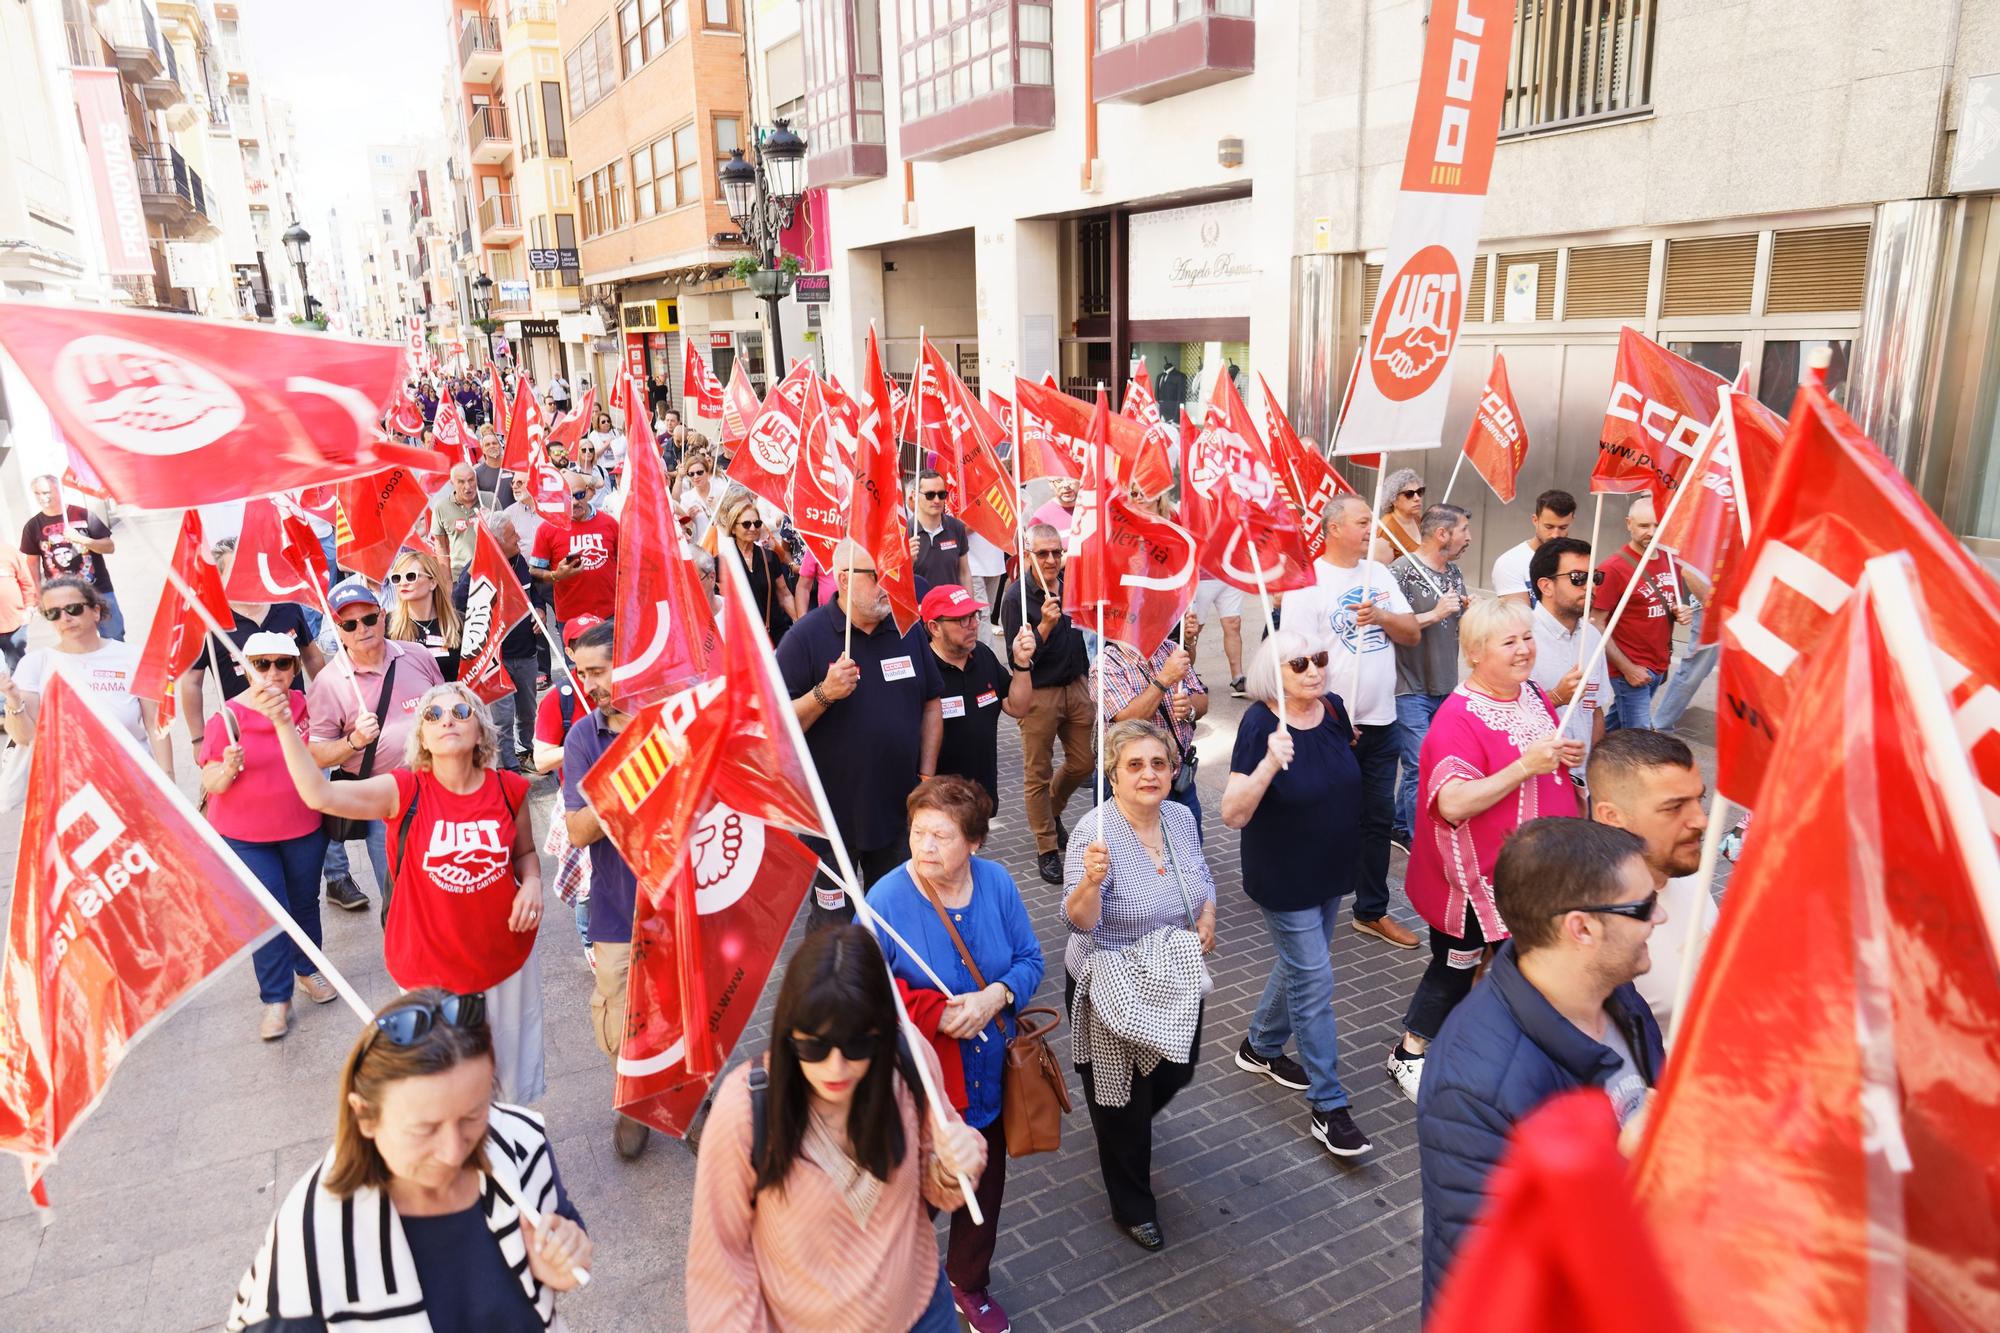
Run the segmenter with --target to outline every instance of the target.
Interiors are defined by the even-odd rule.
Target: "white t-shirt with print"
[[[125,727],[142,746],[147,742],[139,698],[131,692],[142,649],[114,640],[104,640],[100,648],[90,653],[72,654],[50,649],[34,650],[25,657],[14,677],[18,688],[25,693],[45,694],[51,669],[79,690],[90,691],[99,710]]]
[[[1284,625],[1325,643],[1330,654],[1326,677],[1326,689],[1342,698],[1355,725],[1384,725],[1396,722],[1395,690],[1396,677],[1394,648],[1380,624],[1362,629],[1357,625],[1355,611],[1362,601],[1364,574],[1378,609],[1410,615],[1412,608],[1385,566],[1372,560],[1344,569],[1323,558],[1315,564],[1316,586],[1285,593],[1283,604]],[[1361,659],[1359,689],[1355,689],[1355,657],[1357,640]]]

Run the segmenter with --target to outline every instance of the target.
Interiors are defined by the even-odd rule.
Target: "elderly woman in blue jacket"
[[[1513,1126],[1555,1095],[1579,1087],[1601,1087],[1621,1128],[1620,1147],[1633,1152],[1666,1055],[1657,1022],[1631,982],[1650,968],[1647,944],[1653,929],[1665,919],[1641,839],[1611,826],[1561,817],[1530,821],[1510,835],[1494,866],[1495,899],[1512,937],[1495,956],[1482,983],[1453,1011],[1430,1047],[1418,1099],[1417,1123],[1423,1207],[1423,1299],[1426,1312],[1485,1199],[1487,1179],[1505,1151]]]

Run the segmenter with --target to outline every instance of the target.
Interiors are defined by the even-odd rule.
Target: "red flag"
[[[1999,1101],[1991,1077],[2000,1064],[2000,967],[1979,881],[2000,878],[1984,825],[1965,843],[1935,774],[1962,760],[1930,751],[1919,735],[1917,700],[1892,658],[1940,659],[1945,630],[1961,617],[1993,623],[1987,588],[1950,586],[1952,615],[1925,614],[1926,596],[1896,602],[1939,638],[1889,647],[1875,589],[1866,584],[1820,630],[1763,778],[1775,817],[1758,819],[1735,868],[1634,1167],[1636,1188],[1655,1235],[1673,1237],[1681,1301],[1696,1327],[1809,1329],[1853,1333],[1888,1327],[1979,1330],[2000,1327]],[[1794,417],[1794,436],[1833,406],[1820,389]],[[1902,497],[1875,493],[1842,516],[1899,508]],[[1940,714],[1953,707],[1950,677],[1931,680],[1929,701]],[[1938,560],[1927,551],[1903,565],[1908,589]],[[1758,531],[1767,549],[1791,530]],[[1783,1033],[1784,1057],[1772,1058],[1774,1034]],[[1802,456],[1788,445],[1787,469]]]
[[[1141,357],[1135,361],[1127,384],[1126,395],[1120,410],[1120,416],[1139,425],[1146,431],[1149,449],[1156,446],[1164,456],[1171,457],[1178,449],[1178,438],[1173,427],[1166,422],[1159,408],[1145,360]]]
[[[963,392],[955,372],[936,349],[926,338],[921,344],[907,436],[917,444],[921,465],[928,465],[939,472],[955,501],[962,489],[961,431],[955,431],[949,419],[953,398],[950,386],[955,384]]]
[[[910,563],[908,541],[909,520],[903,510],[898,449],[887,414],[890,398],[872,325],[866,351],[864,393],[855,485],[853,491],[850,520],[851,535],[874,559],[877,581],[888,596],[899,632],[907,633],[919,619]]]
[[[474,554],[470,567],[461,634],[459,680],[469,685],[482,700],[490,704],[505,696],[513,685],[501,662],[501,644],[509,632],[530,615],[531,607],[496,539],[482,524],[476,533]]]
[[[964,455],[963,496],[958,517],[971,530],[1002,551],[1014,544],[1019,523],[1018,496],[1012,475],[1004,468],[993,447],[982,440],[975,440],[967,445]]]
[[[1660,545],[1673,551],[1681,565],[1700,571],[1713,583],[1721,580],[1732,557],[1744,546],[1749,504],[1742,487],[1746,472],[1767,480],[1785,429],[1785,422],[1739,389],[1727,389],[1715,423],[1716,438],[1698,473],[1684,481],[1687,491],[1659,534]],[[1704,617],[1703,640],[1715,643],[1721,626]]]
[[[815,377],[812,363],[803,360],[795,363],[752,419],[738,448],[732,455],[727,475],[733,480],[782,510],[790,510],[793,475],[798,465],[809,388]]]
[[[1503,356],[1497,350],[1462,452],[1503,505],[1512,503],[1515,497],[1517,477],[1525,461],[1529,443],[1524,423],[1514,401]]]
[[[1022,412],[1023,480],[1037,476],[1080,476],[1089,443],[1090,408],[1060,389],[1016,377],[1016,404]],[[1121,484],[1135,486],[1143,496],[1157,496],[1173,484],[1171,466],[1164,448],[1148,438],[1146,429],[1122,417],[1113,417],[1109,423],[1109,447],[1114,458],[1113,473]],[[1038,444],[1043,462],[1035,467]]]
[[[995,448],[1007,438],[1005,430],[979,402],[951,367],[938,358],[933,368],[939,387],[941,434],[946,444],[938,451],[939,468],[952,492],[952,508],[962,522],[994,545],[1004,548],[1014,543],[1018,518],[1017,496],[1012,478],[1001,465]]]
[[[489,360],[488,365],[490,385],[491,410],[491,421],[495,428],[506,438],[511,432],[507,397],[498,365]],[[503,455],[503,466],[511,455]]]
[[[1718,392],[1729,383],[1714,373],[1675,354],[1627,326],[1621,329],[1612,393],[1606,411],[1590,487],[1593,493],[1652,493],[1663,513],[1667,496],[1700,445],[1701,439],[1717,410]]]
[[[203,652],[208,627],[172,582],[165,583],[132,684],[133,693],[161,704],[160,728],[164,729],[171,720],[177,679],[194,665]],[[173,568],[220,625],[233,625],[234,616],[217,567],[208,560],[205,535],[197,510],[185,510],[170,560]]]
[[[437,455],[380,438],[376,424],[403,371],[400,346],[166,315],[114,311],[96,307],[11,303],[0,307],[0,345],[13,357],[60,427],[110,492],[129,505],[158,508],[221,502],[369,472],[390,463],[437,468]]]
[[[1104,636],[1129,645],[1143,657],[1149,657],[1179,624],[1193,598],[1196,584],[1196,545],[1192,536],[1174,523],[1135,506],[1116,487],[1106,487],[1097,480],[1108,449],[1108,403],[1101,389],[1092,425],[1097,441],[1066,541],[1067,556],[1063,607],[1079,625],[1096,626],[1100,603]]]
[[[1262,590],[1276,592],[1311,586],[1316,581],[1306,539],[1293,508],[1282,500],[1277,468],[1228,375],[1219,375],[1203,410],[1205,421],[1188,450],[1183,486],[1196,494],[1184,505],[1207,523],[1205,529],[1192,529],[1201,543],[1201,571],[1248,593],[1259,593],[1258,570],[1262,568]]]
[[[1195,412],[1184,412],[1180,420],[1179,443],[1179,479],[1177,519],[1199,542],[1204,541],[1212,526],[1214,502],[1211,498],[1216,485],[1221,479],[1221,470],[1196,423]],[[1205,465],[1209,475],[1197,486],[1197,468]]]
[[[439,449],[452,457],[455,462],[462,461],[470,465],[477,465],[480,453],[475,433],[468,429],[456,402],[447,394],[441,396],[433,421],[433,441]]]
[[[1751,482],[1755,504],[1750,542],[1731,566],[1707,613],[1723,626],[1718,705],[1718,790],[1743,805],[1756,803],[1774,741],[1786,732],[1799,697],[1799,682],[1867,559],[1890,550],[1908,550],[1917,561],[1916,577],[1939,614],[1933,625],[1941,666],[1956,700],[1966,744],[1993,808],[2000,809],[2000,718],[1988,704],[2000,686],[2000,586],[1937,518],[1900,474],[1820,386],[1809,384],[1800,388],[1786,438],[1767,485]]]
[[[244,503],[242,528],[225,586],[230,601],[263,604],[289,602],[319,608],[325,589],[310,565],[301,563],[295,539],[288,541],[281,515],[271,499],[259,496]],[[309,542],[318,551],[316,538]]]
[[[1484,1333],[1488,1330],[1563,1330],[1567,1333],[1682,1333],[1686,1328],[1661,1253],[1637,1206],[1617,1144],[1619,1125],[1602,1090],[1579,1088],[1550,1099],[1514,1126],[1506,1154],[1488,1180],[1485,1206],[1434,1298],[1425,1333]],[[1678,1262],[1680,1232],[1672,1234]]]
[[[427,510],[428,497],[415,473],[399,467],[340,483],[336,489],[338,507],[347,529],[345,535],[337,533],[336,555],[341,568],[380,581],[386,577],[396,557]]]
[[[742,361],[732,363],[732,371],[723,399],[721,418],[720,443],[726,448],[732,447],[743,439],[762,407],[743,370]]]
[[[547,451],[548,436],[541,405],[527,376],[517,377],[517,387],[503,459],[505,469],[524,479],[529,501],[540,519],[565,532],[569,529],[572,506],[568,483],[552,462]]]
[[[508,423],[503,446],[503,468],[517,474],[525,473],[532,463],[533,450],[541,447],[545,436],[545,423],[538,400],[526,375],[517,376],[517,388],[512,408],[507,414]],[[531,428],[536,438],[531,446],[530,438]]]
[[[272,921],[245,884],[247,872],[118,728],[110,727],[61,675],[47,680],[29,772],[4,962],[0,962],[0,1147],[21,1156],[31,1188],[43,1203],[40,1179],[62,1143],[99,1101],[130,1046],[199,986],[272,931]]]
[[[683,336],[684,362],[682,393],[693,414],[711,420],[720,420],[723,415],[725,397],[722,386],[711,370],[701,359],[696,351],[692,340]]]
[[[408,380],[402,380],[399,384],[387,415],[386,424],[388,428],[403,436],[418,437],[422,435],[426,425],[421,406],[412,394]]]
[[[1277,479],[1300,523],[1302,541],[1308,558],[1317,560],[1325,544],[1325,513],[1336,495],[1355,491],[1331,466],[1324,457],[1300,440],[1282,407],[1260,375],[1258,380],[1262,389]]]
[[[627,494],[618,531],[613,691],[618,706],[628,712],[671,693],[706,674],[718,633],[700,577],[683,552],[680,530],[669,503],[660,454],[650,426],[641,413],[628,422]]]
[[[859,408],[835,381],[813,381],[808,386],[799,459],[792,475],[792,488],[786,506],[797,533],[823,569],[831,569],[835,547],[848,530],[848,497],[852,495],[859,430]]]
[[[751,601],[747,580],[725,572],[720,576],[723,602],[723,643],[720,678],[726,686],[728,717],[726,737],[708,785],[714,798],[758,820],[779,823],[815,836],[824,834],[806,765],[811,762],[793,742],[783,715],[792,712],[791,700],[772,683],[779,678],[760,612]],[[740,557],[726,550],[721,559],[734,563]]]

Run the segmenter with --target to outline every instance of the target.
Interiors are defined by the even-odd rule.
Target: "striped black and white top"
[[[1101,916],[1095,928],[1084,932],[1071,925],[1064,966],[1072,977],[1079,975],[1085,960],[1094,949],[1122,949],[1162,926],[1193,929],[1191,918],[1216,899],[1215,885],[1204,857],[1193,812],[1175,801],[1164,801],[1159,812],[1173,866],[1179,868],[1179,883],[1172,868],[1163,871],[1112,799],[1108,797],[1103,804],[1084,815],[1071,833],[1064,874],[1065,900],[1083,877],[1083,850],[1098,839],[1100,822],[1111,868],[1101,888]]]
[[[288,1192],[239,1288],[225,1327],[233,1333],[261,1324],[314,1321],[326,1327],[349,1325],[376,1333],[428,1333],[432,1328],[410,1246],[386,1190],[364,1187],[343,1200],[322,1189],[321,1180],[334,1161],[332,1151]],[[480,1207],[503,1260],[518,1280],[546,1330],[563,1330],[552,1292],[537,1281],[529,1266],[517,1211],[507,1190],[545,1215],[555,1211],[559,1194],[548,1135],[542,1118],[531,1110],[496,1102],[490,1109],[486,1158],[489,1170]]]

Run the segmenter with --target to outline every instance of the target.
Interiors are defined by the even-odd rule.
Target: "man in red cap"
[[[942,696],[943,730],[936,772],[961,776],[984,787],[997,808],[997,725],[1001,711],[1016,719],[1026,714],[1032,701],[1033,685],[1028,671],[1009,671],[990,647],[980,641],[980,613],[988,607],[960,585],[947,583],[930,589],[919,608],[945,689]],[[1033,632],[1024,627],[1017,636],[1011,652],[1015,662],[1032,658],[1035,647]]]

